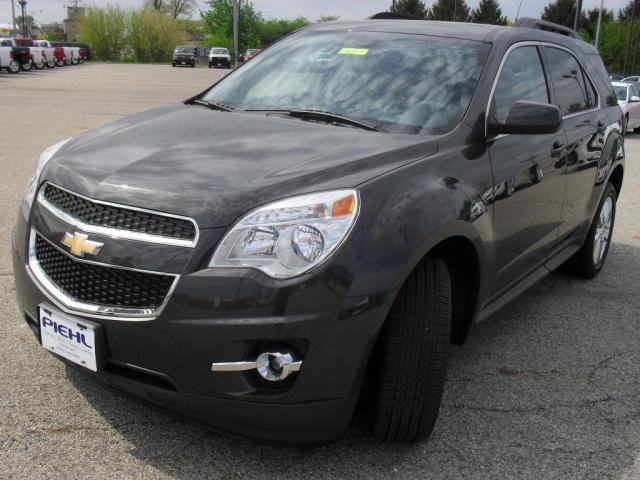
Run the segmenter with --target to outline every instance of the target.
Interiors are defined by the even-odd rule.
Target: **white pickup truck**
[[[0,43],[0,69],[6,69],[10,73],[17,74],[20,70],[20,63],[14,58],[13,47],[9,46],[2,46]]]
[[[11,73],[16,73],[21,69],[25,71],[30,71],[32,67],[32,55],[28,47],[17,46],[14,40],[9,38],[0,38],[0,49],[2,52],[2,68],[6,68]]]
[[[39,70],[45,68],[46,64],[46,56],[44,50],[40,47],[34,46],[32,39],[18,38],[9,38],[3,40],[9,40],[14,47],[28,47],[31,55],[32,66]],[[25,69],[23,63],[23,69],[28,70],[31,68]]]
[[[49,68],[54,68],[57,64],[56,60],[55,47],[52,46],[49,41],[45,40],[33,40],[34,46],[42,48],[46,57],[46,66]]]
[[[78,63],[79,49],[78,47],[65,46],[63,42],[53,42],[52,45],[58,47],[64,47],[64,61],[65,65],[74,65]]]

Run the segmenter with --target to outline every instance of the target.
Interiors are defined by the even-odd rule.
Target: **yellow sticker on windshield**
[[[369,49],[359,48],[342,48],[338,53],[338,54],[347,55],[366,55],[369,51]]]

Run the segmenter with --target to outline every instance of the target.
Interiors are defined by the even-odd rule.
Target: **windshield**
[[[175,49],[175,53],[193,53],[194,50],[193,47],[176,47]]]
[[[228,54],[228,53],[227,49],[219,48],[215,48],[210,52],[213,54]]]
[[[627,94],[627,87],[625,86],[613,86],[617,99],[622,101],[626,100]]]
[[[300,109],[330,112],[378,126],[379,130],[392,132],[437,134],[447,132],[460,122],[469,104],[490,48],[489,44],[474,41],[407,34],[372,32],[321,32],[309,31],[291,36],[268,49],[245,66],[215,85],[205,96],[205,100],[229,105],[237,109]]]

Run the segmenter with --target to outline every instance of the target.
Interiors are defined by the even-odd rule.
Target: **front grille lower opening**
[[[174,281],[174,276],[135,271],[77,261],[59,250],[38,234],[36,234],[35,245],[36,258],[42,270],[57,287],[78,302],[104,306],[124,308],[155,309],[161,306],[169,292]]]
[[[44,198],[55,207],[69,215],[87,224],[178,239],[183,240],[194,240],[196,236],[196,228],[193,222],[189,220],[140,211],[123,207],[94,202],[47,183],[44,187]]]

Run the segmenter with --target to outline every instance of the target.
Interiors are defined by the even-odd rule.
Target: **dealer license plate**
[[[39,312],[39,318],[42,346],[46,349],[69,360],[93,371],[97,371],[97,364],[95,327],[74,317],[50,308],[48,305],[40,305]]]

